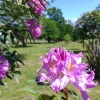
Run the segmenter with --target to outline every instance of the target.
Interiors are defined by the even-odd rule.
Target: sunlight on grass
[[[54,43],[56,44],[52,43],[51,44],[45,43],[38,44],[40,43],[32,44],[28,44],[27,47],[23,47],[19,46],[11,48],[11,50],[17,50],[19,53],[24,54],[25,58],[26,58],[25,60],[25,64],[23,67],[22,64],[20,69],[22,74],[22,75],[19,76],[19,80],[20,84],[17,84],[14,78],[13,80],[4,79],[4,82],[6,82],[8,86],[7,88],[0,86],[0,90],[1,92],[0,96],[0,100],[34,100],[34,97],[25,92],[20,91],[20,89],[26,87],[30,87],[34,90],[39,91],[39,93],[45,94],[46,93],[52,95],[53,92],[52,91],[49,86],[38,85],[34,83],[30,83],[27,81],[31,80],[35,80],[37,76],[37,75],[36,71],[41,67],[40,56],[45,56],[46,53],[50,51],[49,50],[53,47],[58,47],[58,46],[66,48],[68,51],[71,50],[77,51],[78,52],[82,50],[82,44],[80,43],[76,43],[72,42],[74,43],[65,44],[64,42],[59,42],[61,43]],[[100,85],[96,87],[92,90],[93,91],[89,93],[92,98],[92,100],[100,100],[100,91],[99,93],[100,89],[99,90],[100,86]],[[74,90],[78,90],[76,88],[69,85],[68,87]]]

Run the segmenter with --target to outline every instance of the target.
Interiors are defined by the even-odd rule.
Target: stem
[[[70,91],[66,88],[65,88],[61,90],[62,94],[63,92],[66,98],[66,100],[70,100],[68,95],[68,91]]]

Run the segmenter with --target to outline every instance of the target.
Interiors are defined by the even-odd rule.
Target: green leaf
[[[0,79],[0,85],[4,86],[4,84]]]
[[[37,100],[44,100],[40,94],[36,99]]]
[[[71,90],[69,90],[69,94],[77,96],[77,93]]]
[[[66,98],[65,97],[61,97],[62,100],[66,100]]]
[[[77,99],[75,100],[84,100],[82,98],[78,93],[77,95]]]
[[[8,78],[12,80],[12,76],[8,74],[6,75],[7,77]]]
[[[21,72],[19,71],[14,71],[15,74],[17,74],[21,75]]]
[[[21,5],[22,1],[23,0],[16,0],[18,5]]]
[[[17,83],[18,85],[19,83],[18,76],[15,74],[14,73],[14,77]]]
[[[41,94],[41,96],[40,94],[36,100],[55,100],[53,99],[57,96],[53,95],[51,96],[47,94]]]
[[[19,90],[24,91],[36,97],[40,96],[39,95],[39,93],[31,88],[29,87],[25,87],[27,88],[23,88]]]
[[[32,80],[28,80],[28,83],[34,84],[38,84],[37,83],[34,79]]]
[[[74,98],[76,100],[83,100],[81,96],[77,93],[72,90],[69,90],[69,94],[74,95],[73,99]]]

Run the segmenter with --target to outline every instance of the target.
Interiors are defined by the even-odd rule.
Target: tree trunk
[[[7,35],[4,35],[3,41],[2,41],[5,45],[6,43]]]
[[[93,49],[94,46],[94,39],[92,39],[92,51],[94,48]]]
[[[28,42],[27,41],[27,37],[25,40],[26,40],[26,45]]]
[[[84,48],[84,40],[82,40],[83,44],[83,50]]]
[[[50,37],[48,37],[48,43],[50,43]]]
[[[12,44],[15,44],[14,38],[13,34],[10,34],[10,36]]]
[[[26,44],[24,39],[22,39],[23,48],[24,47],[26,47]]]
[[[48,43],[50,43],[50,36],[48,32]]]

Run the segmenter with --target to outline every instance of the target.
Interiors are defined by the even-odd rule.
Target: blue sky
[[[69,19],[73,21],[74,21],[82,15],[83,13],[94,10],[98,5],[99,3],[100,5],[100,0],[55,0],[55,2],[50,5],[53,6],[54,6],[61,9],[63,13],[63,17],[64,15],[65,19]]]

